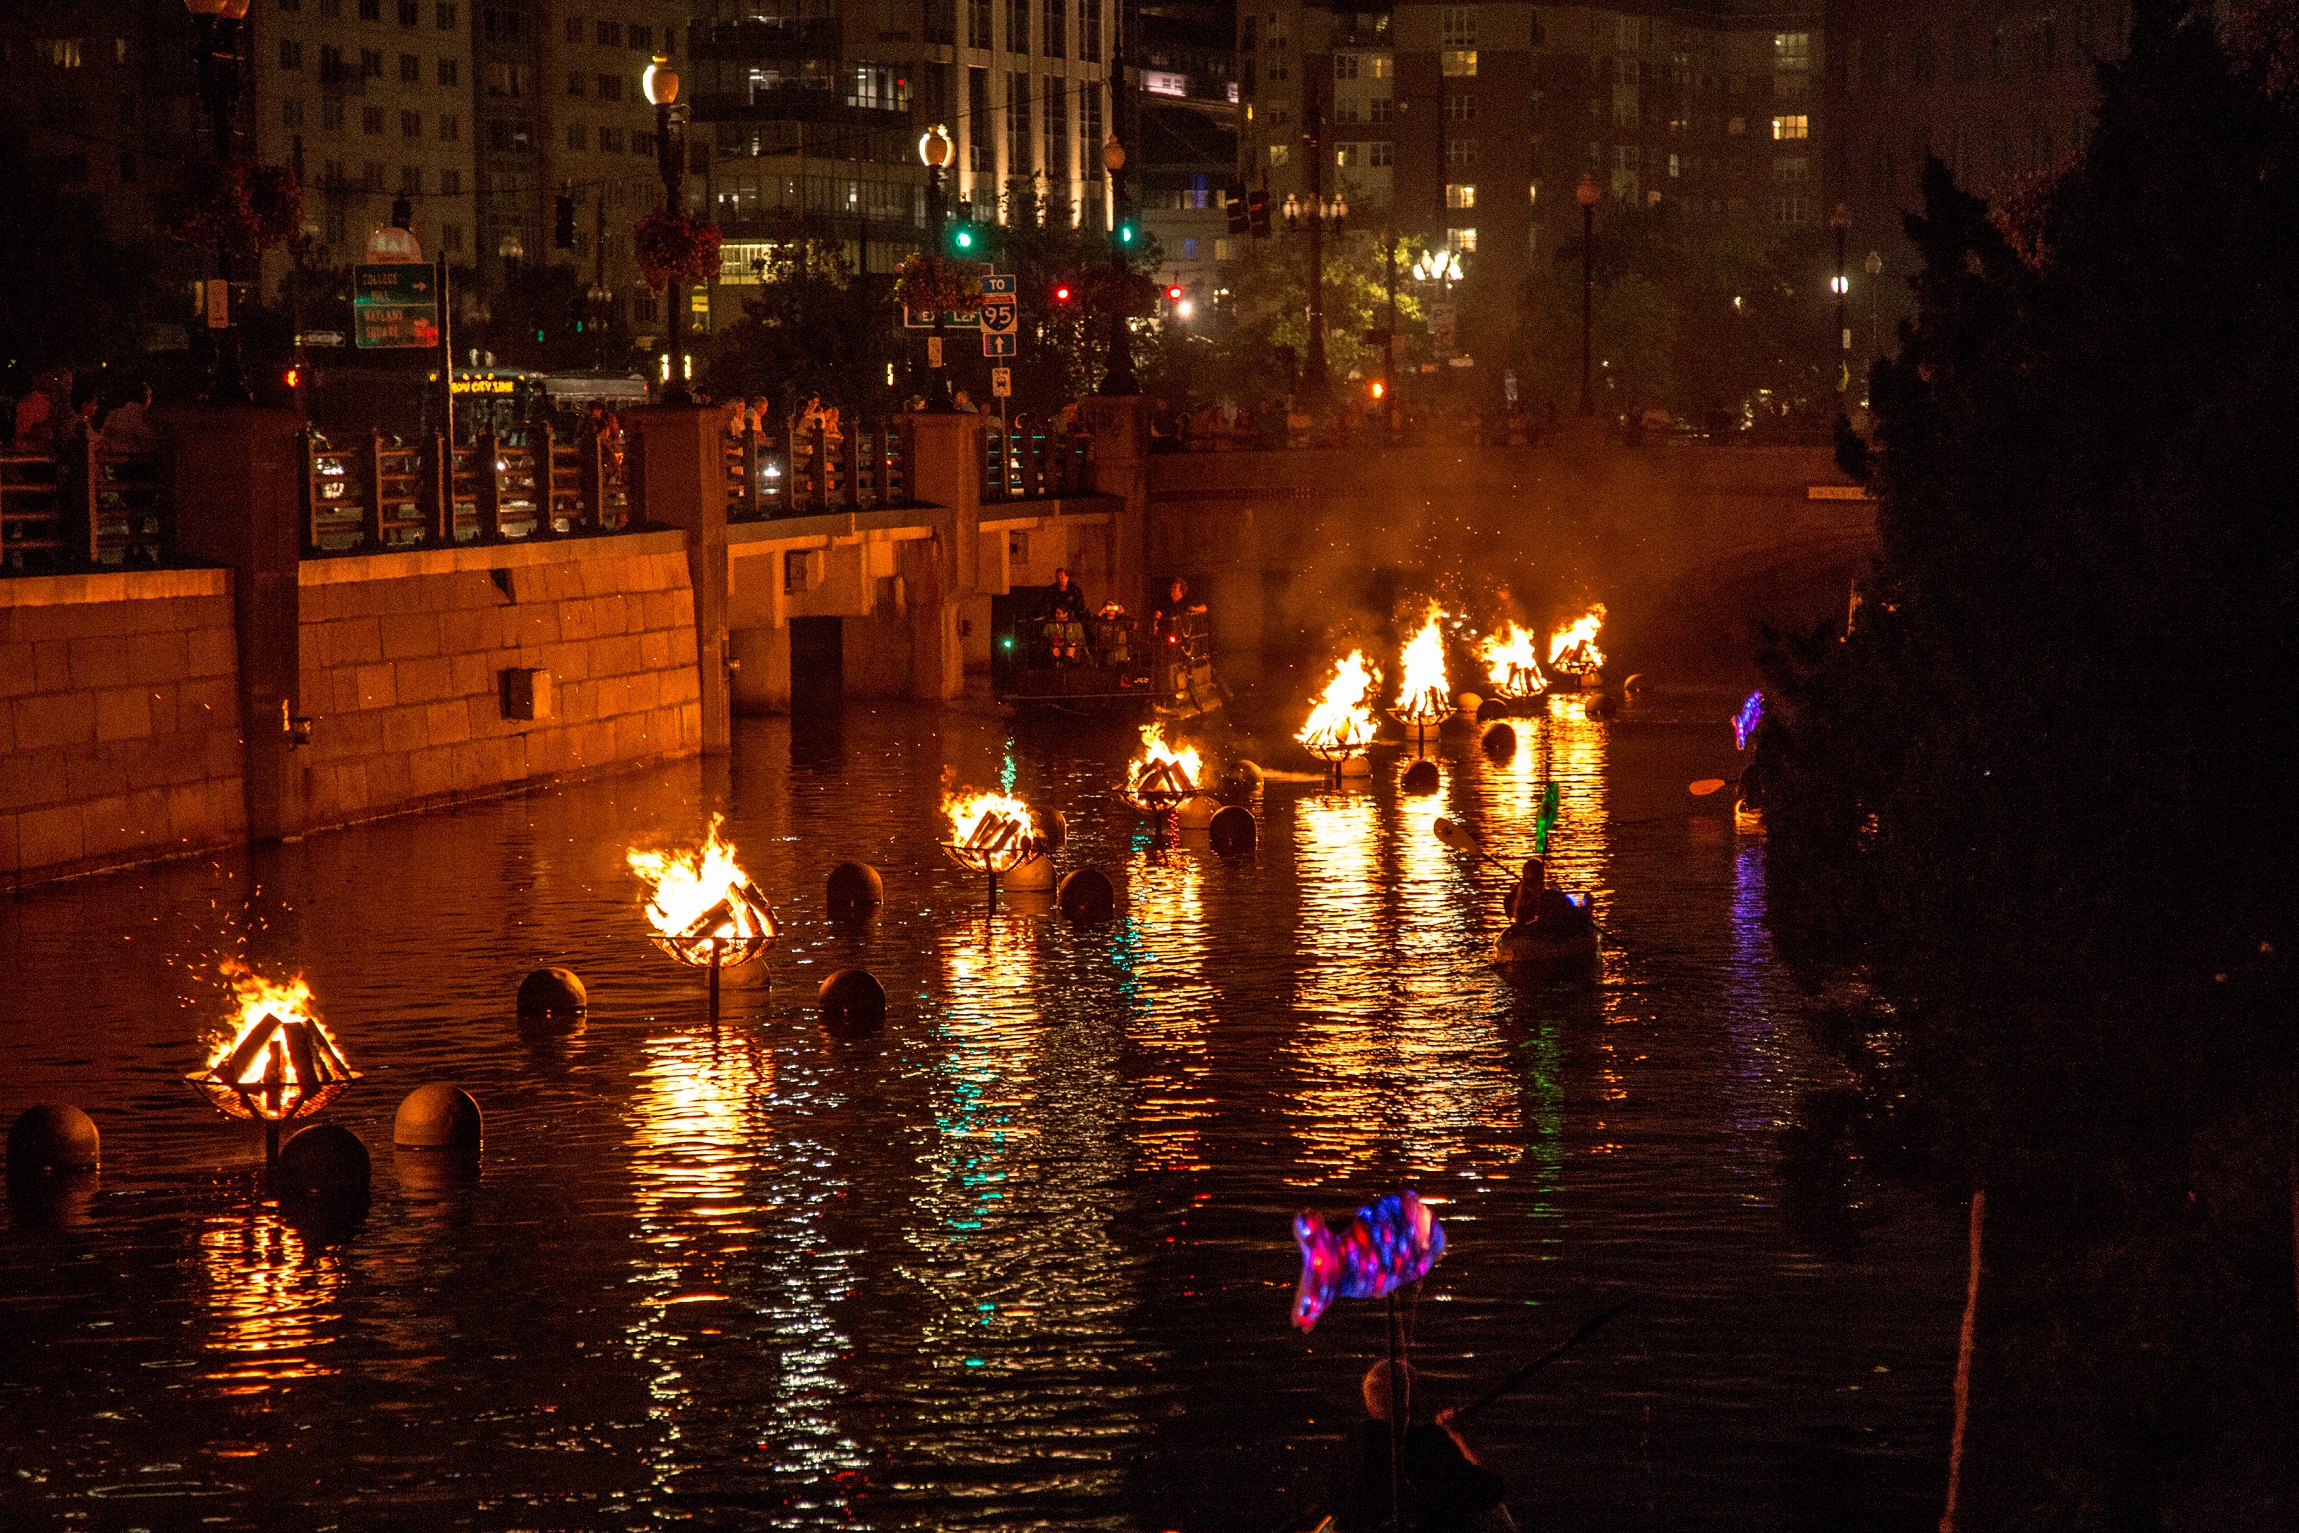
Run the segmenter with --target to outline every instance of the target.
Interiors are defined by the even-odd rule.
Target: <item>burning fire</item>
[[[1539,662],[1536,634],[1511,620],[1501,634],[1487,636],[1481,643],[1480,652],[1486,663],[1490,680],[1502,695],[1517,697],[1535,697],[1546,690],[1548,683]]]
[[[1378,675],[1360,650],[1354,650],[1336,665],[1336,673],[1295,738],[1315,753],[1336,759],[1361,753],[1373,740],[1374,722],[1366,700],[1378,683]]]
[[[216,1040],[205,1071],[188,1078],[221,1110],[233,1116],[279,1121],[319,1110],[358,1076],[348,1065],[337,1042],[313,1012],[313,993],[300,975],[283,984],[266,979],[236,961],[226,961],[222,970],[234,991],[235,1009],[227,1018],[232,1031]]]
[[[968,790],[954,791],[945,786],[943,806],[953,828],[949,847],[956,860],[979,871],[1008,871],[1029,858],[1037,849],[1036,832],[1029,808],[1019,800],[1002,794]]]
[[[757,955],[776,934],[769,906],[737,862],[733,845],[720,837],[723,816],[712,816],[702,845],[690,853],[628,849],[627,861],[648,888],[643,908],[661,948],[689,963],[708,964],[715,949],[722,964],[738,964]]]
[[[1132,784],[1135,796],[1147,799],[1161,797],[1180,798],[1195,794],[1202,779],[1202,764],[1200,754],[1195,747],[1185,746],[1177,750],[1164,740],[1161,726],[1151,723],[1140,728],[1145,753],[1133,763]]]
[[[1551,634],[1549,646],[1549,664],[1552,669],[1578,675],[1593,674],[1603,667],[1604,657],[1596,642],[1605,617],[1605,608],[1600,602],[1570,625]]]
[[[1405,647],[1401,655],[1403,675],[1395,712],[1408,723],[1425,724],[1441,721],[1455,711],[1445,664],[1440,607],[1432,602],[1422,628]]]

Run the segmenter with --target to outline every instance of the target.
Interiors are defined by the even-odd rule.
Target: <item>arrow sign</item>
[[[438,310],[433,290],[437,275],[428,263],[399,263],[391,264],[360,264],[355,267],[353,300],[354,340],[358,348],[428,348],[438,346]]]

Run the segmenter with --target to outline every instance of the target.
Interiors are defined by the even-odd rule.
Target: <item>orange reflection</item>
[[[1209,946],[1202,904],[1204,869],[1197,856],[1179,853],[1149,856],[1136,863],[1128,884],[1134,931],[1145,936],[1133,966],[1145,987],[1144,1004],[1133,1010],[1128,1040],[1149,1058],[1139,1075],[1130,1136],[1134,1167],[1148,1170],[1206,1170],[1200,1135],[1215,1106],[1205,1084],[1210,1070],[1205,1047],[1216,995],[1203,976]]]
[[[342,1317],[336,1306],[345,1277],[336,1250],[310,1245],[299,1232],[266,1211],[210,1218],[198,1233],[199,1258],[210,1287],[209,1311],[217,1327],[205,1345],[220,1358],[204,1375],[226,1394],[259,1394],[283,1383],[332,1375],[340,1370],[319,1364],[310,1354],[337,1341],[334,1328]]]

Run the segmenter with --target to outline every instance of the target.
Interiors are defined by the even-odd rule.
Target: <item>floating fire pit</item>
[[[1161,727],[1153,723],[1140,729],[1145,753],[1130,765],[1128,783],[1120,793],[1127,803],[1156,822],[1158,837],[1162,840],[1167,823],[1185,803],[1201,794],[1202,760],[1194,746],[1176,749],[1163,740]]]
[[[989,909],[995,911],[999,878],[1040,857],[1041,847],[1029,809],[1021,801],[1001,794],[974,792],[953,793],[945,791],[943,808],[950,818],[952,835],[942,848],[956,865],[985,876]]]
[[[1588,690],[1601,686],[1601,673],[1605,658],[1597,644],[1606,614],[1605,608],[1600,602],[1572,623],[1552,634],[1549,646],[1549,669],[1560,676],[1572,678],[1572,690]]]
[[[1440,727],[1455,712],[1444,657],[1441,608],[1432,603],[1421,630],[1407,644],[1402,654],[1403,678],[1392,714],[1414,734],[1417,755],[1423,750],[1429,732]]]
[[[734,847],[720,837],[721,816],[711,818],[703,845],[692,852],[627,851],[627,861],[649,888],[643,906],[656,946],[681,963],[709,971],[709,1018],[715,1027],[720,1017],[720,972],[759,959],[773,944],[778,932],[768,903],[736,861]]]
[[[1511,620],[1500,634],[1486,636],[1479,650],[1496,694],[1514,709],[1544,694],[1551,684],[1539,661],[1535,634]]]
[[[312,1011],[313,994],[301,976],[279,985],[233,962],[223,970],[233,986],[236,1006],[232,1033],[216,1046],[205,1069],[184,1078],[211,1105],[227,1116],[266,1124],[267,1164],[277,1164],[280,1124],[317,1115],[361,1075],[349,1067],[338,1044]]]
[[[1361,650],[1354,650],[1336,665],[1336,673],[1295,739],[1326,764],[1338,784],[1349,760],[1363,757],[1375,737],[1373,716],[1365,701],[1378,683],[1378,673],[1370,666]]]

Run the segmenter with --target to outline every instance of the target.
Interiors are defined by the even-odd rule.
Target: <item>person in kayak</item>
[[[1544,862],[1537,857],[1525,862],[1520,880],[1504,895],[1504,912],[1512,923],[1531,924],[1556,923],[1560,931],[1571,931],[1588,924],[1588,913],[1560,890],[1548,885]]]
[[[1439,1411],[1433,1423],[1406,1427],[1400,1461],[1404,1472],[1398,1498],[1405,1528],[1415,1533],[1515,1533],[1516,1525],[1505,1506],[1505,1483],[1483,1464],[1455,1426],[1450,1411]],[[1401,1393],[1409,1403],[1414,1381],[1409,1363],[1376,1362],[1363,1377],[1361,1390],[1367,1418],[1360,1427],[1335,1495],[1334,1533],[1370,1533],[1388,1527],[1391,1504],[1390,1458],[1392,1401]]]

